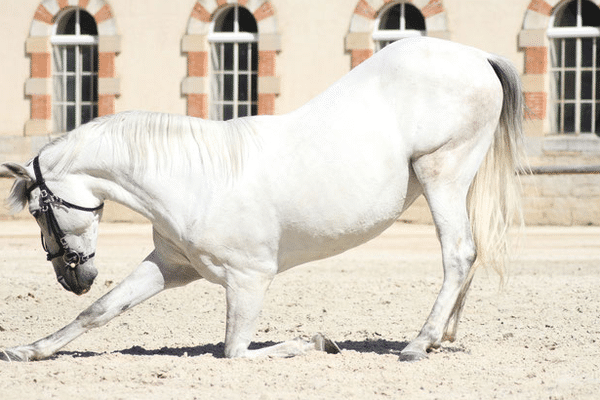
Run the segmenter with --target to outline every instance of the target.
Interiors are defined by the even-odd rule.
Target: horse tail
[[[524,112],[524,101],[520,77],[513,65],[507,60],[501,57],[491,55],[488,59],[501,84],[503,92],[503,101],[498,125],[495,132],[492,144],[470,187],[468,195],[468,209],[473,236],[477,251],[477,257],[468,277],[471,278],[478,267],[482,265],[491,267],[498,272],[503,283],[508,247],[508,230],[515,225],[520,227],[524,225],[521,202],[521,185],[518,170],[526,166],[522,124]]]

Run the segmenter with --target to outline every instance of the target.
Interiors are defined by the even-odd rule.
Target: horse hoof
[[[10,362],[17,361],[27,361],[27,360],[23,358],[8,350],[6,350],[0,349],[0,361]]]
[[[319,351],[323,351],[329,354],[337,354],[341,353],[341,350],[336,343],[319,333],[314,336],[310,341],[315,344],[315,349]]]
[[[406,352],[402,351],[399,357],[399,361],[404,362],[416,362],[427,358],[427,354],[422,352],[416,351],[408,351]]]

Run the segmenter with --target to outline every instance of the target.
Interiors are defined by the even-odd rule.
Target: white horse
[[[131,275],[59,331],[29,345],[13,347],[0,352],[3,360],[33,360],[46,358],[89,329],[103,325],[116,316],[165,289],[184,285],[203,277],[226,288],[227,313],[225,345],[226,357],[293,356],[314,349],[336,350],[335,344],[318,335],[309,342],[296,339],[260,349],[249,350],[265,293],[275,275],[294,266],[341,253],[375,237],[393,223],[423,193],[431,209],[442,249],[444,274],[442,289],[419,335],[402,352],[401,359],[414,360],[425,357],[429,349],[440,346],[442,340],[454,340],[461,309],[476,265],[502,266],[506,245],[506,232],[513,215],[519,214],[519,186],[515,171],[521,156],[523,102],[519,77],[512,64],[500,57],[447,41],[423,38],[398,41],[374,55],[309,103],[284,116],[257,116],[222,122],[149,112],[127,112],[97,119],[48,144],[28,165],[4,164],[16,179],[9,199],[15,212],[29,203],[29,209],[41,227],[44,245],[62,286],[80,295],[89,289],[98,271],[92,266],[103,201],[114,200],[142,214],[153,223],[155,248]]]

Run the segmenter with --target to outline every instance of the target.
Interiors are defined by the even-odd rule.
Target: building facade
[[[525,124],[528,154],[532,165],[558,168],[561,174],[524,176],[526,222],[536,224],[600,224],[600,176],[590,166],[600,166],[600,0],[222,0],[3,0],[0,4],[0,31],[3,53],[0,81],[0,161],[27,161],[48,140],[98,116],[133,109],[167,112],[213,119],[226,119],[248,115],[282,114],[299,107],[391,41],[418,35],[432,36],[471,45],[509,58],[520,69],[528,109]],[[429,217],[422,199],[406,214],[408,220],[425,221]],[[106,211],[109,219],[132,219],[118,207]],[[8,193],[10,180],[0,179],[1,192]]]

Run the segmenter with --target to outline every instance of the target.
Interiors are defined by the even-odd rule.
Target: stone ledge
[[[33,36],[26,39],[26,53],[30,54],[35,53],[51,53],[51,47],[50,38],[46,36],[36,37],[38,36]]]
[[[183,95],[192,94],[202,94],[207,93],[206,84],[206,77],[201,77],[192,76],[190,77],[186,77],[182,82],[182,86],[181,90]]]
[[[43,95],[52,94],[52,78],[28,78],[25,82],[25,95]]]
[[[280,94],[280,78],[272,76],[263,76],[258,78],[258,94]]]
[[[260,34],[258,42],[258,49],[261,51],[275,51],[279,52],[282,48],[281,39],[281,34]]]
[[[117,35],[113,36],[99,36],[98,41],[98,52],[103,53],[101,52],[114,53],[121,53],[121,36]]]
[[[50,120],[35,119],[31,119],[25,122],[25,136],[36,136],[45,135],[49,134],[52,130],[52,121]]]
[[[370,32],[351,32],[346,35],[345,41],[345,46],[346,50],[350,50],[369,49],[373,48],[373,44],[372,35]]]
[[[208,43],[206,35],[185,35],[182,39],[181,47],[183,53],[208,51]]]
[[[533,47],[545,47],[547,44],[547,35],[545,29],[532,29],[530,30],[523,30],[519,32],[518,39],[518,45],[520,48]]]
[[[591,134],[581,134],[576,136],[564,135],[554,135],[546,137],[542,145],[544,151],[549,152],[570,152],[581,153],[600,154],[600,139],[598,136]]]
[[[98,95],[120,95],[120,79],[115,77],[107,78],[109,77],[99,77],[98,80]]]

